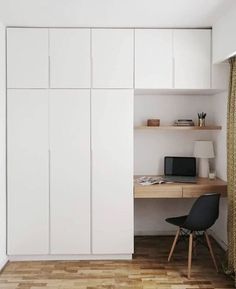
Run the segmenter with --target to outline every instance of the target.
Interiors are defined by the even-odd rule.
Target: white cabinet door
[[[133,90],[93,90],[92,95],[92,186],[92,252],[95,254],[131,254],[133,251],[133,157]]]
[[[183,89],[187,88],[192,89],[206,89],[211,87],[211,30],[191,29],[180,29],[178,30],[174,30],[174,44],[175,72],[174,70],[175,78],[175,88],[179,88]]]
[[[40,28],[9,28],[7,31],[7,84],[8,88],[48,88],[48,29]]]
[[[51,254],[86,254],[90,253],[90,90],[51,90],[49,93],[50,102],[50,188],[51,246]]]
[[[92,46],[93,68],[93,76],[92,80],[93,84],[93,88],[133,88],[133,55],[134,50],[133,45],[133,37],[134,31],[131,29],[92,29]]]
[[[8,210],[8,255],[41,254],[48,254],[49,246],[49,169],[48,146],[48,98],[47,91],[43,90],[8,90],[7,100],[8,106],[8,122],[7,126],[8,144]]]
[[[91,55],[90,46],[90,29],[50,29],[49,33],[50,37],[50,88],[90,88],[90,77],[91,79],[90,70],[91,66],[90,59]]]
[[[151,89],[160,88],[173,88],[173,30],[165,29],[136,29],[135,32],[135,87],[140,89],[145,88],[153,88]]]

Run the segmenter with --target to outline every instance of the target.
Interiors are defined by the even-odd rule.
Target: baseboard
[[[10,262],[11,261],[70,261],[91,260],[132,260],[132,254],[100,254],[98,255],[9,255],[8,257]]]
[[[228,247],[228,245],[221,239],[217,236],[213,230],[210,230],[208,231],[209,233],[212,237],[224,251],[227,251]]]
[[[1,260],[0,261],[0,273],[2,271],[8,262],[9,261],[7,256],[6,256]]]
[[[176,231],[161,231],[152,230],[148,231],[137,231],[135,232],[135,236],[172,236],[176,234]],[[227,244],[221,239],[217,236],[213,230],[209,230],[208,232],[212,237],[225,252],[228,248]]]
[[[73,260],[71,261],[88,260],[132,260],[132,254],[99,254],[97,255],[9,255],[9,256],[5,258],[7,259],[0,262],[0,270],[5,266],[8,261],[9,257],[9,261],[44,261],[42,260],[49,261],[68,261]],[[161,231],[152,230],[148,231],[137,231],[135,232],[135,236],[174,236],[176,233],[176,231]],[[209,233],[219,245],[222,249],[226,251],[227,249],[227,244],[223,241],[211,230],[209,230]]]
[[[134,235],[137,236],[172,236],[176,234],[176,230],[174,231],[160,231],[154,230],[151,230],[147,231],[135,231]]]

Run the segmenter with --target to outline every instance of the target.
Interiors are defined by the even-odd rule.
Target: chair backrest
[[[183,227],[188,229],[192,231],[200,231],[205,230],[209,228],[214,224],[217,219],[219,215],[219,206],[220,194],[218,193],[212,193],[210,194],[206,194],[201,196],[197,199],[193,205],[187,218],[183,226]]]

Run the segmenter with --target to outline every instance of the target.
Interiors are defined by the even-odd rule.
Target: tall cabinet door
[[[50,215],[51,221],[50,225],[51,237],[51,254],[86,254],[90,253],[90,90],[52,90],[49,92],[50,106],[50,184]]]
[[[90,88],[91,85],[90,82],[91,77],[90,72],[91,65],[90,36],[90,29],[61,29],[58,28],[54,29],[50,29],[49,33],[50,37],[50,88]]]
[[[135,87],[140,89],[145,88],[173,88],[173,30],[169,29],[136,29],[135,32]]]
[[[174,31],[174,48],[175,70],[174,72],[175,76],[175,88],[179,88],[200,89],[206,89],[211,87],[211,30],[197,29],[179,29]]]
[[[133,173],[132,169],[133,165],[133,90],[127,90],[93,90],[92,93],[92,187],[92,234],[93,238],[92,245],[92,252],[95,254],[131,254],[133,251]]]
[[[131,29],[92,29],[92,49],[93,73],[92,80],[93,88],[133,88],[133,67],[134,49],[133,45],[134,41],[134,31]]]
[[[7,101],[7,123],[8,163],[7,167],[8,171],[8,255],[37,254],[48,254],[49,245],[49,169],[48,146],[48,98],[47,91],[43,90],[8,90]]]
[[[8,88],[47,88],[48,86],[49,75],[48,68],[48,29],[44,28],[8,28],[7,31],[7,84]]]

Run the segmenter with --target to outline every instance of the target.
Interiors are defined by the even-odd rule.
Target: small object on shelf
[[[213,170],[213,172],[209,172],[209,178],[210,180],[214,180],[216,178],[216,174]]]
[[[192,119],[177,119],[179,120],[175,120],[174,125],[175,126],[194,126],[194,123]]]
[[[160,119],[148,119],[147,122],[147,126],[160,126]]]
[[[205,126],[205,119],[207,114],[203,112],[199,113],[198,114],[198,126],[202,127]]]

